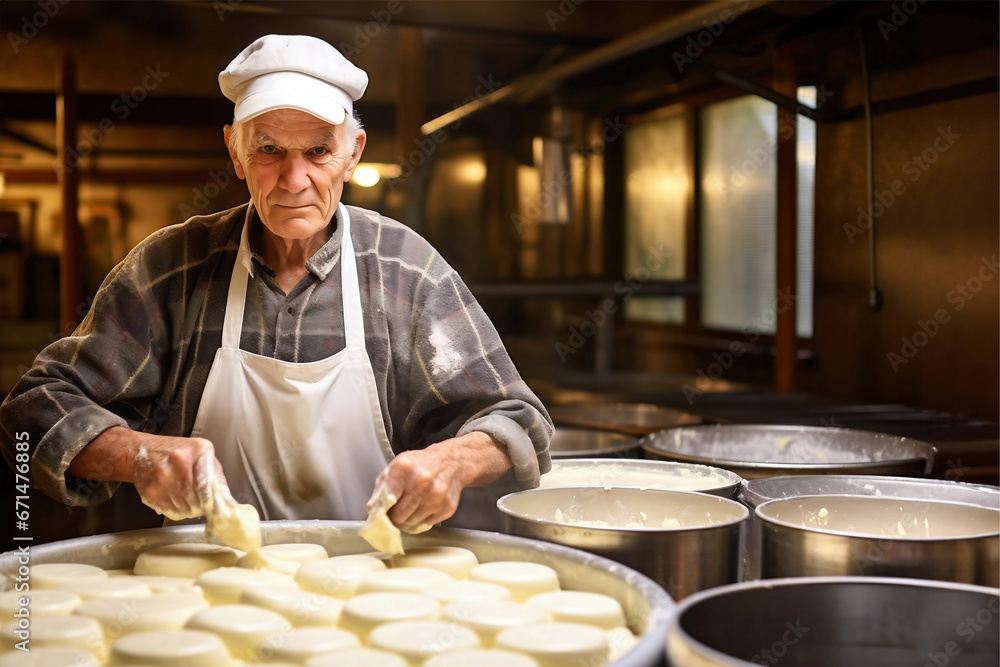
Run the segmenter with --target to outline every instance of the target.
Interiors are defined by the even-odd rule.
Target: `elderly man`
[[[222,92],[235,103],[234,121],[224,134],[238,177],[247,181],[250,203],[166,228],[143,241],[110,273],[77,331],[47,347],[0,408],[4,455],[13,464],[16,440],[30,442],[32,480],[38,488],[72,506],[107,500],[121,481],[133,483],[147,505],[175,520],[201,515],[212,479],[223,473],[236,499],[256,506],[263,519],[302,518],[362,519],[377,477],[397,500],[388,517],[406,530],[441,521],[453,515],[462,489],[507,478],[523,487],[533,486],[549,464],[547,448],[553,427],[543,407],[519,377],[490,321],[456,273],[425,240],[399,223],[341,202],[343,188],[358,164],[367,138],[352,110],[367,86],[367,76],[327,43],[313,37],[269,35],[248,46],[219,76]]]

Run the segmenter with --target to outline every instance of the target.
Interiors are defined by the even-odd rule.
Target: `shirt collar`
[[[330,239],[306,262],[306,268],[320,280],[324,280],[339,260],[343,226],[339,221],[339,206],[335,212],[333,219],[333,232]],[[248,226],[248,240],[251,262],[246,262],[249,275],[253,277],[255,263],[273,275],[274,271],[265,261],[262,255],[261,241],[262,237],[263,224],[251,200],[247,211],[246,222]]]

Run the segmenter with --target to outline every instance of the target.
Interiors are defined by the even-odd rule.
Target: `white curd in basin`
[[[37,647],[28,652],[17,650],[6,652],[0,654],[0,667],[99,667],[100,663],[94,655],[89,652],[76,649],[57,647]]]
[[[64,590],[42,589],[25,592],[7,591],[0,594],[0,618],[5,620],[13,618],[15,613],[22,608],[21,599],[29,600],[30,613],[32,618],[38,618],[46,616],[69,615],[82,601],[78,596]]]
[[[147,665],[155,667],[224,667],[230,664],[232,659],[224,643],[215,635],[205,632],[186,630],[165,631],[138,633],[126,636],[116,642],[112,650],[111,665]]]

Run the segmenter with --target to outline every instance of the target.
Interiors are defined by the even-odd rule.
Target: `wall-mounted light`
[[[0,197],[3,197],[6,185],[5,173],[0,172]]]
[[[398,178],[401,174],[401,169],[399,165],[383,163],[360,163],[355,169],[351,182],[361,187],[369,188],[375,185],[383,178]]]

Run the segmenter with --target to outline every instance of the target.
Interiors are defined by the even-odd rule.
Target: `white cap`
[[[336,125],[343,123],[346,114],[353,114],[353,102],[361,98],[368,84],[367,74],[349,61],[333,46],[318,38],[302,35],[268,35],[258,39],[240,53],[219,75],[220,87],[224,95],[235,103],[234,120],[245,121],[275,109],[296,109]]]

